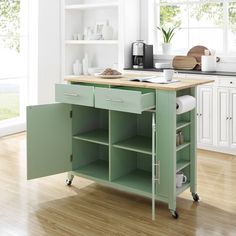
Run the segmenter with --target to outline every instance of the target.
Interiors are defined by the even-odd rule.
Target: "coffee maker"
[[[149,45],[145,44],[142,40],[141,40],[134,42],[132,45],[132,63],[133,69],[140,69],[153,68],[153,45]]]

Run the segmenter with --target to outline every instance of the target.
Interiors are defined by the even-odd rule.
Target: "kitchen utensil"
[[[174,68],[174,69],[187,70],[191,70],[195,68],[198,64],[198,63],[195,57],[191,56],[175,56],[173,60],[172,64]]]
[[[200,63],[194,68],[197,70],[201,70],[201,56],[205,55],[205,50],[211,51],[207,48],[207,47],[199,45],[197,46],[196,46],[192,48],[188,51],[187,56],[191,56],[195,57],[198,63]]]

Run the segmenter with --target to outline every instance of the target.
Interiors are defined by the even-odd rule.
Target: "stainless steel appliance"
[[[140,40],[141,41],[137,41],[132,44],[132,64],[134,69],[140,69],[149,68],[153,68],[153,45],[148,45],[144,43],[144,42]]]

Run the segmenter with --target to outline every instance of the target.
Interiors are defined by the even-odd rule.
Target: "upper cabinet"
[[[91,73],[97,72],[101,69],[108,67],[116,68],[120,70],[131,63],[131,58],[130,53],[131,47],[131,43],[139,38],[139,1],[135,0],[131,0],[127,1],[123,0],[62,0],[62,20],[61,24],[62,32],[62,78],[68,75],[73,75],[74,73],[73,64],[77,61],[83,68],[83,60],[87,54],[88,63],[87,67],[92,69],[87,72]]]

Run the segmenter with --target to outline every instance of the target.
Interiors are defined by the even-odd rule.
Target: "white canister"
[[[105,26],[104,24],[102,31],[102,35],[104,40],[112,40],[113,38],[113,28],[109,25],[109,21],[107,19],[106,24]]]
[[[79,60],[76,60],[74,64],[73,65],[73,74],[76,75],[81,75],[82,73],[82,65]]]
[[[203,55],[201,58],[201,70],[205,72],[211,72],[216,71],[216,56],[207,56]]]

